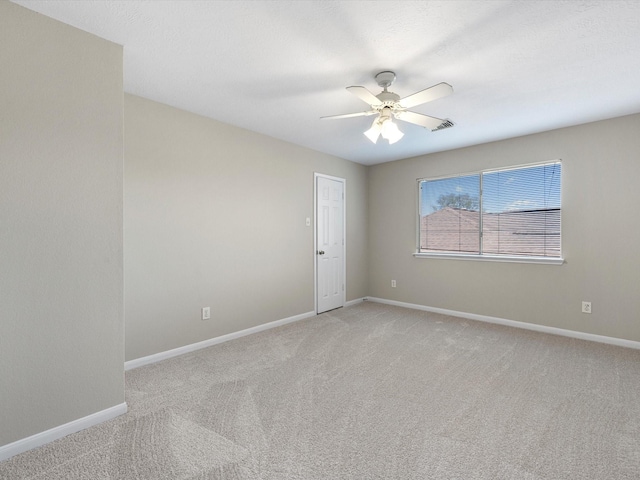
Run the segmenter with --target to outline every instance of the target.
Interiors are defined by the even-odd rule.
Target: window
[[[464,256],[519,260],[561,260],[561,161],[495,170],[444,178],[419,180],[419,232],[418,255],[433,256]]]

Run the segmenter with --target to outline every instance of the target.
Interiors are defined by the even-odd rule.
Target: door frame
[[[347,197],[346,192],[346,179],[339,177],[314,172],[314,197],[313,216],[314,214],[313,246],[314,283],[314,312],[318,315],[318,268],[317,241],[318,217],[317,212],[318,178],[320,177],[336,181],[341,182],[343,186],[343,200],[342,204],[343,234],[342,259],[342,275],[344,286],[342,293],[342,306],[344,307],[346,303],[346,290],[347,286],[346,269],[346,201]]]

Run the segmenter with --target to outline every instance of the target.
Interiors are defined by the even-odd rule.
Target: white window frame
[[[505,171],[538,166],[553,163],[562,163],[561,159],[554,160],[487,169],[435,177],[418,178],[416,181],[416,210],[417,224],[416,233],[416,249],[412,256],[417,258],[430,259],[447,259],[515,263],[533,263],[538,264],[561,265],[565,263],[562,246],[562,230],[560,234],[560,257],[526,256],[495,255],[480,253],[476,254],[472,253],[446,253],[420,252],[420,229],[421,225],[420,204],[420,183],[424,181],[430,181],[453,178],[460,176],[480,175],[480,188],[482,189],[482,174],[500,171]],[[479,229],[479,233],[482,229],[482,214],[480,214]],[[482,190],[481,192],[479,202],[479,208],[482,209]],[[562,209],[562,176],[561,178],[561,211]]]

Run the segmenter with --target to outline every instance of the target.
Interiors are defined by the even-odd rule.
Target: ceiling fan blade
[[[355,113],[338,115],[319,117],[322,119],[338,119],[355,117],[362,116],[367,116],[372,115],[378,113],[377,111],[373,110],[369,111]]]
[[[443,82],[403,98],[399,102],[403,108],[408,108],[425,103],[438,99],[451,94],[453,90],[452,86]]]
[[[410,123],[411,123],[433,130],[442,124],[445,120],[421,114],[414,112],[407,111],[403,111],[398,113],[395,115],[397,119]]]
[[[374,94],[364,87],[360,86],[351,86],[346,88],[349,92],[355,95],[370,105],[373,106],[381,105],[382,103]]]

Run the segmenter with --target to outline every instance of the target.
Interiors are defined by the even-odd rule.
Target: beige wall
[[[0,446],[124,403],[123,364],[122,180],[122,48],[3,0],[0,5]]]
[[[595,334],[640,341],[640,257],[635,250],[640,239],[640,223],[638,219],[640,164],[640,114],[574,127],[374,166],[369,173],[370,242],[369,259],[370,276],[369,295],[404,302],[561,328]],[[562,243],[566,264],[560,266],[414,258],[416,238],[416,179],[557,159],[563,160],[562,197]],[[593,315],[581,314],[581,300],[592,301]],[[397,279],[397,289],[390,288],[391,279]]]
[[[313,247],[313,228],[305,225],[306,217],[313,219],[313,181],[315,172],[346,178],[347,230],[347,301],[367,295],[367,170],[364,166],[316,152],[134,96],[125,95],[125,279],[126,359],[131,360],[314,310]],[[202,321],[200,308],[211,306],[211,320]]]

